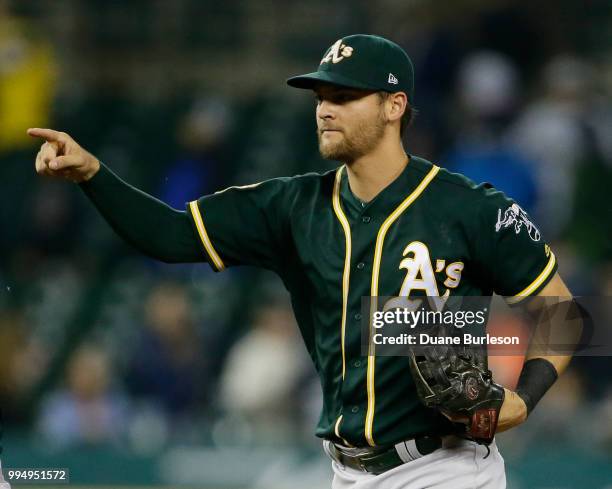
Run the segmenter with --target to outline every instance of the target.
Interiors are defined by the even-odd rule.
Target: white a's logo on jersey
[[[530,238],[534,241],[539,241],[541,236],[539,231],[535,225],[530,220],[526,212],[517,204],[514,203],[506,209],[502,215],[502,208],[498,209],[498,219],[495,228],[496,232],[514,226],[515,234],[519,234],[523,226],[524,226],[527,231]]]
[[[406,276],[401,287],[398,298],[392,299],[385,304],[385,309],[389,309],[395,307],[406,307],[416,309],[421,303],[421,299],[414,301],[409,299],[413,290],[420,290],[425,292],[432,308],[439,311],[443,309],[444,305],[450,294],[450,288],[441,296],[440,296],[432,264],[428,247],[423,243],[418,241],[413,241],[404,249],[403,253],[404,259],[400,262],[399,269],[406,269]],[[457,278],[457,285],[460,275],[460,270]]]
[[[325,56],[321,60],[320,64],[331,62],[335,64],[341,61],[346,58],[350,57],[353,53],[353,48],[342,43],[342,38],[333,44]]]

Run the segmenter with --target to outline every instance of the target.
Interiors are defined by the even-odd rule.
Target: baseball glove
[[[480,444],[489,445],[492,441],[496,430],[499,412],[504,399],[504,388],[493,381],[492,374],[487,365],[486,347],[454,345],[424,345],[411,349],[410,367],[419,397],[425,406],[439,410],[451,420],[458,422],[459,434]],[[449,327],[441,325],[428,333],[440,337],[449,336]]]

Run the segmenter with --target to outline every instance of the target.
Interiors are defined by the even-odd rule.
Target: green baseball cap
[[[312,90],[317,83],[324,83],[360,89],[393,92],[404,91],[411,102],[414,94],[414,70],[412,62],[404,50],[397,44],[380,36],[360,34],[345,37],[335,42],[325,53],[316,72],[292,77],[287,80],[287,84],[293,87]]]

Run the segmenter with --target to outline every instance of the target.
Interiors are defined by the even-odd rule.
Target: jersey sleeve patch
[[[540,232],[530,219],[527,213],[516,203],[513,203],[502,212],[502,208],[498,208],[498,213],[497,222],[495,225],[495,231],[498,232],[507,228],[512,228],[517,235],[524,229],[532,241],[538,242],[541,238]]]
[[[226,268],[223,261],[215,249],[209,237],[196,200],[189,203],[189,208],[199,236],[202,243],[211,263],[215,269],[215,271],[222,271]]]
[[[469,224],[473,242],[474,258],[478,273],[490,290],[506,298],[509,304],[518,303],[524,298],[538,293],[554,274],[557,265],[555,256],[546,242],[543,235],[525,210],[516,202],[494,188],[485,188],[483,197],[476,202],[478,218]]]

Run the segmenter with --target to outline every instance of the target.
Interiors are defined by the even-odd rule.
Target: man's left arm
[[[573,296],[557,272],[553,277],[526,307],[527,316],[533,320],[534,333],[527,351],[516,391],[505,389],[505,399],[500,411],[497,432],[505,431],[524,422],[537,403],[569,365],[572,357],[572,351],[580,339],[582,324],[571,319],[573,317],[567,314],[573,303]],[[551,337],[555,339],[555,345],[563,345],[564,352],[552,352],[549,346]]]

